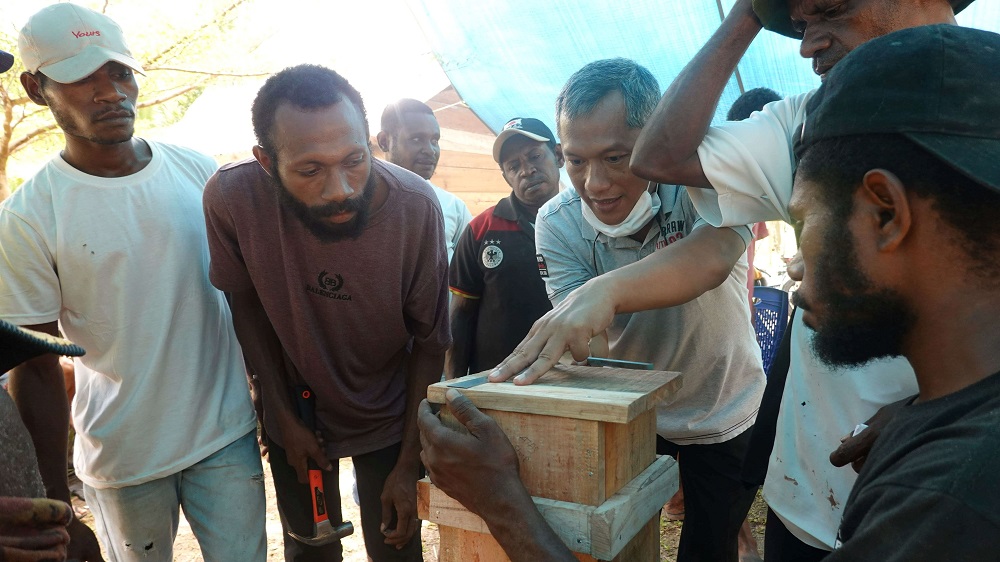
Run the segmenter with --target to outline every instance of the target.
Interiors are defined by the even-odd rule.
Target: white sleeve
[[[726,228],[728,228],[736,233],[743,240],[745,247],[748,247],[749,245],[754,239],[753,231],[748,225],[734,225]],[[697,229],[703,227],[711,227],[712,225],[700,217],[693,223],[692,232]]]
[[[755,112],[748,120],[728,122],[710,128],[697,152],[704,172],[714,189],[688,188],[688,192],[699,214],[712,226],[743,225],[772,220],[789,220],[787,208],[791,193],[795,161],[793,151],[795,139],[805,119],[806,106],[814,91],[768,103],[761,112]]]
[[[43,234],[14,212],[5,208],[0,208],[0,236],[4,242],[0,246],[0,316],[18,325],[36,325],[58,320],[62,302],[59,278],[56,272],[55,261]]]

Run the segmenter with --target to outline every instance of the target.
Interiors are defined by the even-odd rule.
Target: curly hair
[[[274,127],[274,116],[279,105],[286,102],[299,109],[312,110],[326,108],[347,98],[361,113],[368,134],[367,118],[361,95],[346,79],[331,69],[316,65],[304,64],[285,69],[270,77],[259,90],[252,106],[252,122],[258,145],[272,158],[276,158],[276,149],[271,135]]]

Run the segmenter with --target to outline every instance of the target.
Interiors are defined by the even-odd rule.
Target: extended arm
[[[71,504],[67,475],[69,408],[64,376],[57,355],[46,354],[27,361],[11,371],[9,390],[24,424],[28,430],[34,446],[47,497]],[[92,531],[74,517],[68,527],[71,542],[68,552],[69,558],[84,560],[103,560],[97,540]],[[57,322],[29,326],[25,328],[53,335],[58,335]]]
[[[402,444],[398,460],[386,480],[381,498],[382,504],[382,521],[386,543],[402,548],[417,530],[416,507],[416,483],[420,476],[420,443],[417,422],[417,413],[420,402],[426,397],[428,386],[439,381],[444,363],[444,352],[433,350],[415,340],[408,358],[407,373],[406,406]],[[397,518],[396,527],[390,527],[394,512]]]
[[[453,344],[446,356],[445,377],[449,380],[469,374],[468,371],[472,353],[473,335],[475,327],[476,316],[479,306],[479,299],[466,297],[453,292],[450,307],[450,320],[453,339]]]
[[[11,371],[9,390],[23,422],[32,437],[47,497],[70,503],[70,495],[67,480],[67,451],[69,420],[69,406],[64,379],[58,356],[51,354],[46,354],[25,362]],[[56,321],[40,325],[25,326],[29,329],[58,336]]]
[[[696,229],[687,237],[635,263],[607,273],[592,279],[574,291],[561,303],[535,323],[528,335],[515,351],[489,375],[492,381],[503,381],[515,376],[515,384],[529,384],[550,369],[568,348],[578,362],[587,358],[590,340],[605,330],[611,323],[615,314],[676,306],[690,301],[722,284],[746,248],[744,241],[733,229],[704,226]]]
[[[491,533],[513,562],[538,561],[568,562],[577,560],[540,514],[518,475],[518,458],[506,435],[493,420],[481,412],[464,396],[452,388],[446,394],[447,406],[455,417],[469,430],[468,435],[445,427],[426,401],[421,404],[418,418],[423,449],[421,458],[433,483],[485,521]]]
[[[259,379],[265,408],[265,416],[274,418],[278,426],[289,463],[295,468],[300,482],[308,482],[307,458],[311,458],[326,470],[333,470],[333,465],[327,458],[315,435],[300,420],[293,406],[288,384],[289,370],[293,368],[253,287],[230,294],[230,300],[235,332],[243,350],[245,360],[249,368]]]
[[[705,188],[712,187],[703,170],[697,151],[708,129],[723,91],[744,53],[762,28],[754,12],[750,0],[738,0],[719,28],[670,85],[637,139],[631,159],[631,170],[638,176],[658,182]]]

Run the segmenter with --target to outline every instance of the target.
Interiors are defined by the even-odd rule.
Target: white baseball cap
[[[143,73],[141,65],[133,58],[118,24],[105,15],[71,3],[59,3],[47,7],[34,14],[20,32],[18,42],[20,57],[26,69],[33,74],[40,71],[46,76],[59,83],[73,83],[89,76],[109,61],[116,61],[138,72]]]

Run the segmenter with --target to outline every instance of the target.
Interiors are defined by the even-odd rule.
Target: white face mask
[[[642,229],[659,211],[661,204],[659,196],[653,197],[648,190],[639,197],[630,213],[622,222],[616,225],[608,225],[602,222],[585,202],[581,199],[582,216],[597,231],[614,238],[630,236]]]

